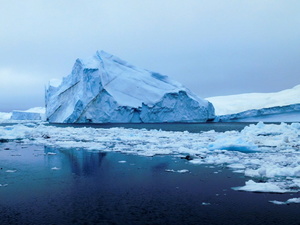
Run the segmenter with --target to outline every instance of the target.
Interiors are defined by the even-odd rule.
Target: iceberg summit
[[[205,122],[214,118],[214,107],[209,101],[199,98],[181,84],[161,74],[138,68],[114,56],[103,51],[97,51],[95,55],[88,61],[77,59],[71,73],[60,82],[50,82],[46,90],[46,120],[53,123],[153,123],[176,122]]]

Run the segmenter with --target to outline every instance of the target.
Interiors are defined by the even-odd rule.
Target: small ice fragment
[[[177,170],[178,173],[188,173],[190,171],[186,169],[181,169],[183,170]]]
[[[277,205],[284,205],[287,203],[280,201],[274,200],[272,201],[268,201],[270,202]]]
[[[51,152],[46,153],[49,155],[56,155],[58,153]]]
[[[179,170],[167,169],[164,171],[168,172],[172,172],[183,173],[187,173],[190,171],[186,169]]]
[[[231,189],[239,191],[259,192],[268,192],[279,193],[292,192],[281,188],[275,184],[273,183],[267,183],[269,182],[263,183],[257,183],[252,180],[250,180],[245,183],[245,186],[239,187],[235,187]]]
[[[0,187],[4,187],[8,186],[8,184],[0,184]]]
[[[244,170],[233,170],[235,171],[231,171],[234,173],[244,173]]]
[[[60,170],[60,168],[56,167],[52,167],[51,170]]]
[[[6,170],[7,173],[13,173],[17,171],[18,170]]]
[[[118,161],[118,163],[126,163],[126,161],[124,160],[120,160],[122,161]]]
[[[207,205],[211,205],[211,203],[202,202],[202,205],[207,206]]]
[[[300,198],[290,198],[292,199],[288,199],[288,200],[284,202],[275,200],[271,201],[268,201],[274,204],[280,205],[284,205],[294,203],[300,203]]]

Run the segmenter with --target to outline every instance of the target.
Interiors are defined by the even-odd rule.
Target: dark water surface
[[[74,127],[84,127],[105,128],[109,128],[118,127],[129,128],[140,129],[144,128],[149,130],[152,129],[168,131],[188,131],[192,133],[197,133],[203,131],[207,131],[214,130],[217,132],[223,132],[233,130],[241,131],[244,127],[256,123],[250,122],[224,122],[216,123],[213,122],[209,123],[139,123],[133,124],[135,123],[121,123],[117,124],[115,123],[99,124],[81,123],[75,124],[59,123],[55,123],[49,124],[54,126],[65,127],[69,126]]]
[[[241,186],[245,184],[246,178],[239,174],[235,174],[224,166],[194,165],[188,161],[174,156],[164,156],[146,157],[110,152],[87,151],[82,149],[62,149],[18,143],[0,143],[0,150],[0,220],[0,224],[135,224],[300,224],[300,205],[274,205],[268,200],[280,200],[285,201],[290,198],[297,197],[297,194],[271,194],[240,192],[232,190],[231,187]],[[169,169],[176,170],[188,169],[189,173],[165,172]]]

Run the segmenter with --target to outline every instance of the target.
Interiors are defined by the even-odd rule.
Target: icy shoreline
[[[245,191],[281,193],[290,192],[299,192],[300,188],[300,123],[287,124],[283,123],[277,125],[260,123],[246,127],[240,132],[236,131],[218,132],[212,131],[197,133],[164,131],[158,130],[114,128],[107,129],[99,128],[82,128],[64,127],[46,126],[42,124],[28,124],[21,124],[4,126],[0,127],[0,142],[12,142],[17,141],[26,144],[41,144],[47,146],[52,146],[58,148],[79,148],[94,151],[112,151],[145,156],[164,155],[176,155],[180,157],[188,155],[193,159],[189,163],[198,164],[210,164],[226,166],[234,172],[243,174],[248,178],[244,187],[234,187],[235,190]]]

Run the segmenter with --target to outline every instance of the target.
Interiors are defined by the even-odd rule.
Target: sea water
[[[149,157],[125,154],[114,152],[90,151],[78,148],[57,148],[40,145],[30,145],[19,142],[0,143],[0,224],[298,224],[300,220],[298,216],[300,207],[296,204],[280,206],[269,203],[269,200],[277,199],[282,200],[293,197],[291,194],[280,194],[236,192],[230,188],[245,184],[245,177],[233,172],[224,165],[194,165],[184,158],[170,155]],[[199,126],[194,124],[191,129],[203,130]],[[190,127],[185,125],[187,131]]]

